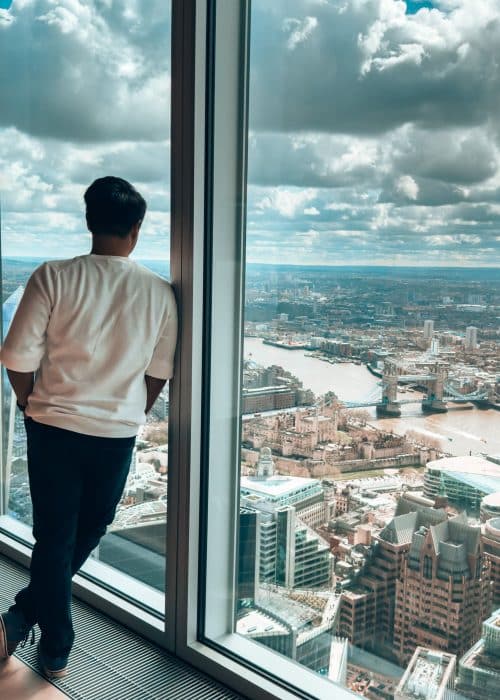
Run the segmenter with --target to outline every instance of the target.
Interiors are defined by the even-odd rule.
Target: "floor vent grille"
[[[243,699],[203,674],[78,600],[74,600],[73,609],[75,629],[77,637],[71,657],[71,673],[67,678],[53,683],[63,692],[75,700],[241,700]],[[15,594],[28,580],[26,571],[18,565],[0,557],[0,607],[3,611],[12,601]],[[37,671],[36,645],[19,649],[16,655],[29,666]]]

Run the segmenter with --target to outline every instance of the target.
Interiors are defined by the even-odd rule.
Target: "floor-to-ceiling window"
[[[243,72],[234,94],[248,95],[247,112],[231,114],[240,120],[240,135],[216,130],[228,115],[216,102],[227,91],[227,73],[215,62],[215,103],[212,315],[211,470],[217,474],[207,486],[218,505],[208,505],[208,573],[226,587],[226,627],[217,624],[213,612],[223,594],[207,591],[206,629],[208,636],[314,696],[312,675],[299,676],[298,665],[366,697],[418,697],[428,678],[434,698],[448,687],[473,698],[492,664],[481,644],[487,632],[483,625],[500,602],[491,589],[496,580],[495,492],[500,491],[498,423],[499,365],[498,118],[492,97],[498,88],[497,42],[500,10],[490,2],[307,1],[253,2],[248,16],[249,32],[236,51]],[[213,569],[210,537],[226,544],[235,572],[223,581]],[[233,226],[225,241],[219,229],[232,224],[220,209],[223,199],[233,205]],[[234,167],[232,188],[224,182],[223,164]],[[224,347],[232,363],[222,370],[219,359]],[[225,521],[215,513],[223,506],[234,509]],[[217,71],[226,77],[226,85],[218,85]],[[481,697],[495,697],[491,686]]]
[[[86,229],[82,193],[95,178],[111,174],[130,180],[146,198],[149,207],[133,259],[167,279],[170,275],[170,71],[171,3],[161,1],[144,4],[131,0],[116,2],[52,2],[44,0],[24,2],[13,0],[0,8],[0,80],[1,88],[0,133],[2,284],[2,332],[4,336],[30,273],[44,260],[82,255],[90,251],[90,235]],[[168,432],[169,400],[167,387],[160,395],[139,435],[130,476],[114,522],[88,565],[95,576],[106,569],[96,567],[96,561],[123,574],[117,586],[158,610],[163,610],[168,477]],[[26,465],[26,441],[22,419],[3,369],[2,378],[2,527],[29,539],[32,521]]]

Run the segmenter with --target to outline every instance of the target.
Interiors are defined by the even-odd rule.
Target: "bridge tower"
[[[382,401],[376,407],[377,416],[382,416],[397,417],[401,415],[401,410],[400,405],[397,400],[398,374],[398,369],[394,363],[385,362],[382,380]]]
[[[434,368],[434,379],[428,381],[428,391],[427,395],[422,401],[422,411],[428,413],[443,413],[448,411],[447,404],[443,401],[444,390],[444,386],[447,376],[447,370],[440,364],[436,364]]]

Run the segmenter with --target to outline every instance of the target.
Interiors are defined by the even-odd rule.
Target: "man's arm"
[[[147,390],[147,398],[145,410],[146,415],[150,411],[153,405],[166,383],[167,379],[162,379],[156,378],[145,374],[145,378]]]
[[[46,336],[52,308],[52,301],[54,294],[54,286],[53,273],[48,264],[44,263],[30,277],[9,328],[0,351],[0,362],[15,374],[10,375],[11,381],[21,404],[21,399],[26,397],[26,388],[32,389],[29,379],[19,377],[24,374],[30,376],[38,369],[46,349]],[[19,393],[15,387],[19,386]]]
[[[8,369],[7,370],[9,380],[16,395],[18,404],[23,407],[25,407],[29,396],[32,392],[34,384],[34,372],[20,372]]]

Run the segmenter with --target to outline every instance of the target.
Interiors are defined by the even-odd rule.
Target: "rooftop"
[[[319,480],[302,477],[296,477],[281,475],[275,475],[268,478],[251,477],[243,476],[241,479],[241,489],[247,491],[259,494],[263,496],[277,498],[286,496],[301,491],[322,490],[321,484]]]
[[[464,654],[460,661],[460,666],[463,666],[467,668],[473,668],[496,674],[500,678],[500,661],[499,657],[485,653],[484,646],[485,648],[484,639],[480,639],[471,649]]]
[[[294,630],[299,631],[309,626],[314,621],[321,619],[321,612],[304,603],[292,599],[283,591],[279,589],[261,588],[259,594],[256,604],[259,610],[270,615],[277,620],[287,624]]]
[[[421,700],[439,700],[444,699],[447,686],[455,666],[456,657],[449,654],[432,650],[422,647],[417,647],[397,690],[406,697]]]
[[[280,634],[285,635],[289,633],[287,627],[259,610],[252,609],[236,622],[237,633],[254,637],[265,636],[273,634]]]
[[[500,491],[493,493],[488,495],[483,498],[481,505],[487,507],[500,507]]]
[[[450,457],[428,462],[427,469],[430,472],[435,471],[444,472],[462,482],[488,494],[492,494],[500,491],[500,470],[499,465],[489,460],[476,456],[461,456],[459,457]]]

